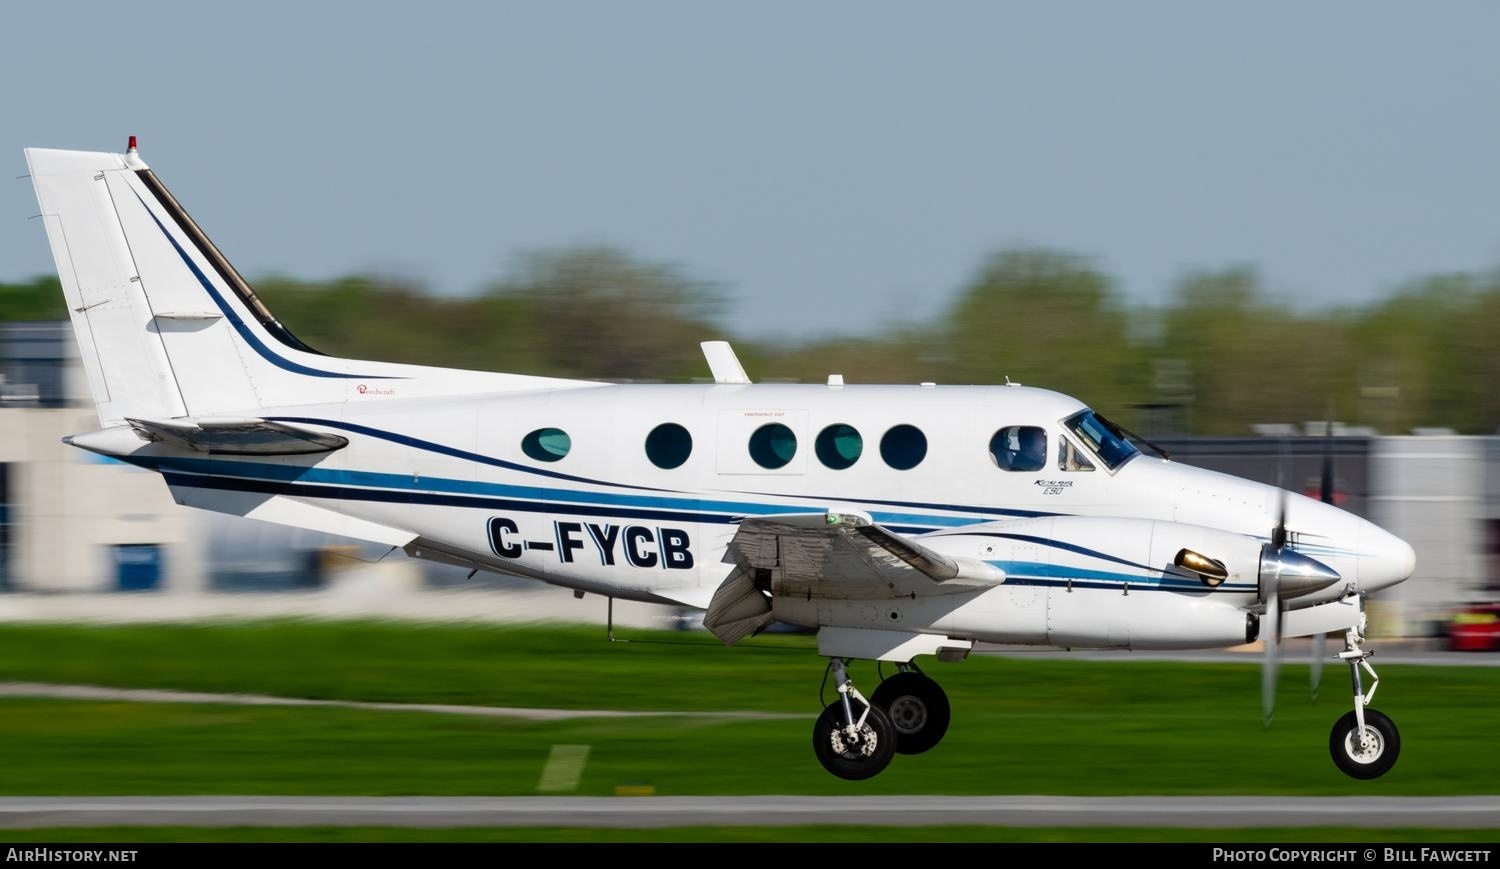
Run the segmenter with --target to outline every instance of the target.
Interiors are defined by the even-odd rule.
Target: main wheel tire
[[[941,686],[929,677],[915,671],[906,671],[895,674],[881,683],[872,695],[872,703],[886,711],[896,731],[896,751],[903,754],[920,754],[933,748],[942,740],[949,726],[951,714],[950,704]]]
[[[886,713],[879,706],[871,705],[859,731],[851,736],[846,732],[843,706],[842,702],[835,702],[827,707],[817,719],[813,734],[813,747],[820,763],[832,774],[847,780],[862,780],[875,776],[888,766],[896,751],[896,731]],[[856,701],[851,700],[857,719],[864,708]]]
[[[1365,730],[1369,738],[1369,746],[1361,747],[1356,714],[1351,710],[1336,722],[1330,734],[1330,752],[1335,763],[1346,775],[1364,780],[1377,778],[1391,769],[1399,756],[1400,746],[1399,731],[1388,717],[1374,709],[1364,709]]]

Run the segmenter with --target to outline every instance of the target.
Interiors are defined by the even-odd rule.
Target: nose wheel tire
[[[896,735],[896,751],[903,754],[920,754],[936,746],[944,737],[950,722],[950,705],[945,693],[934,680],[918,672],[908,670],[895,674],[881,683],[872,695],[872,704],[885,710],[894,727]]]
[[[1363,712],[1365,723],[1364,733],[1360,732],[1355,711],[1348,712],[1337,721],[1330,734],[1330,751],[1334,762],[1346,775],[1365,780],[1377,778],[1391,769],[1397,760],[1400,749],[1400,737],[1397,728],[1388,717],[1376,710],[1367,708]]]
[[[818,760],[831,774],[847,780],[862,780],[875,776],[888,766],[896,751],[896,731],[888,716],[879,706],[874,705],[867,707],[854,703],[856,719],[868,708],[863,724],[851,734],[846,726],[844,708],[842,702],[835,702],[827,707],[817,719],[813,734],[813,746]]]

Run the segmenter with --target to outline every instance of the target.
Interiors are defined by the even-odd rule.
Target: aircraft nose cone
[[[1361,587],[1371,591],[1397,584],[1409,578],[1415,570],[1416,558],[1413,548],[1404,540],[1367,522],[1361,535],[1360,548],[1362,556],[1359,569],[1359,579]]]

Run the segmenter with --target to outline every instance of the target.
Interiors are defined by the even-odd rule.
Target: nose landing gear
[[[1399,731],[1389,717],[1368,706],[1378,688],[1379,678],[1367,659],[1374,653],[1361,648],[1364,638],[1361,627],[1347,630],[1345,651],[1338,655],[1338,659],[1349,664],[1353,689],[1354,709],[1341,717],[1334,725],[1329,738],[1330,752],[1334,762],[1342,772],[1354,778],[1366,780],[1380,777],[1394,766],[1400,751]],[[1363,689],[1361,669],[1368,673],[1372,681],[1368,693]]]

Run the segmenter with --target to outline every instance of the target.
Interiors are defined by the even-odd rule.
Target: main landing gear
[[[946,733],[950,720],[950,705],[945,693],[936,681],[925,675],[913,664],[899,664],[897,673],[881,682],[871,697],[875,706],[885,709],[896,730],[897,738],[896,752],[903,754],[920,754],[936,746]]]
[[[1400,733],[1389,717],[1368,706],[1378,688],[1379,678],[1367,660],[1374,652],[1362,650],[1361,645],[1365,638],[1360,627],[1346,631],[1346,648],[1337,658],[1349,664],[1353,689],[1354,709],[1341,717],[1332,728],[1329,741],[1330,752],[1334,762],[1345,774],[1358,779],[1374,779],[1389,771],[1397,760],[1400,749]],[[1364,691],[1361,674],[1362,668],[1372,680],[1368,692]]]
[[[868,701],[855,687],[847,672],[845,658],[829,659],[839,698],[824,709],[814,725],[813,746],[820,763],[833,775],[850,780],[868,779],[884,770],[896,753],[919,754],[934,747],[946,732],[950,718],[949,701],[939,685],[910,664],[898,665],[898,673],[883,681]]]

